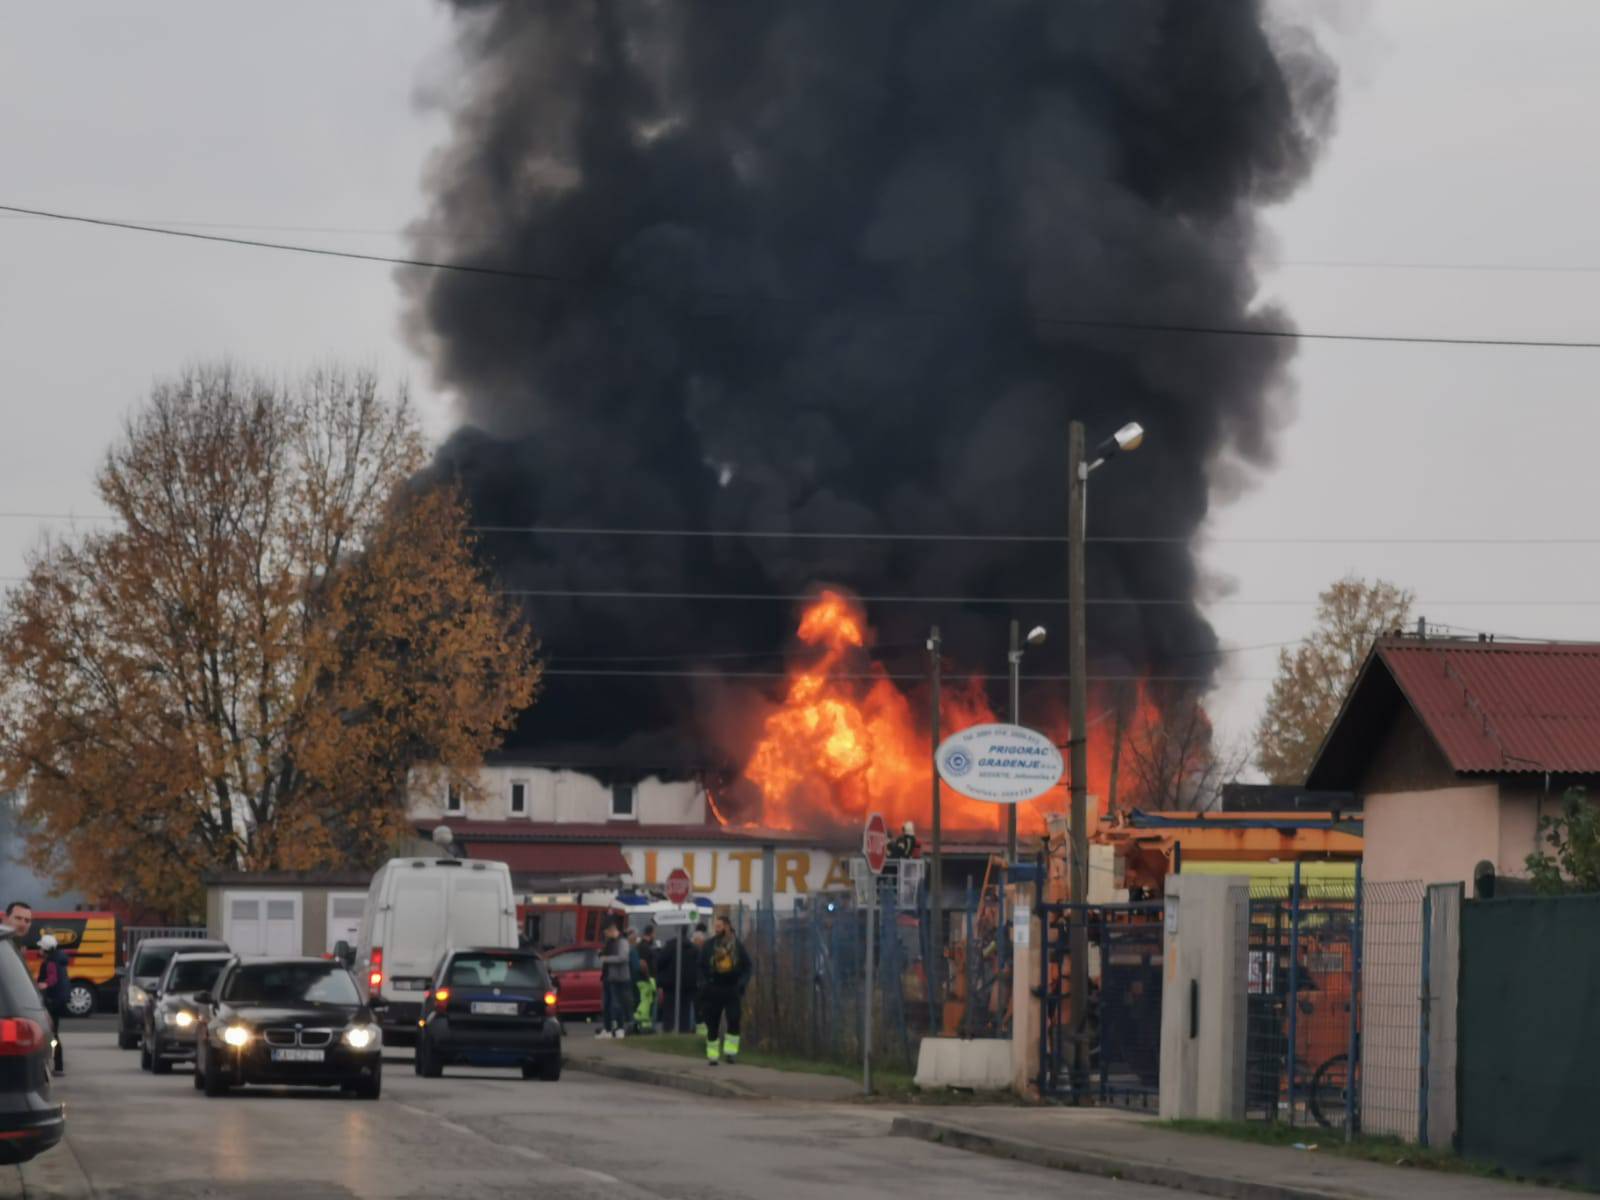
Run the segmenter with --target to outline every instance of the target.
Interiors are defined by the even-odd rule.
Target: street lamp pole
[[[942,994],[938,991],[943,975],[944,936],[942,906],[942,850],[941,781],[937,766],[937,753],[941,738],[940,706],[941,678],[941,639],[939,627],[933,625],[927,644],[930,658],[931,706],[931,809],[932,831],[930,876],[932,984],[942,1003]]]
[[[1070,864],[1070,898],[1074,906],[1070,922],[1070,1026],[1072,1045],[1072,1087],[1075,1101],[1082,1098],[1087,1079],[1086,1019],[1088,999],[1088,965],[1086,913],[1083,907],[1087,896],[1087,777],[1086,714],[1087,709],[1084,526],[1088,469],[1084,454],[1085,432],[1082,422],[1072,421],[1069,430],[1068,578],[1071,841]]]
[[[1009,667],[1010,673],[1010,699],[1009,720],[1014,725],[1020,725],[1020,669],[1022,654],[1019,620],[1012,619],[1010,623]],[[1014,867],[1017,861],[1017,807],[1014,803],[1005,806],[1006,818],[1006,846],[1008,866]]]
[[[1069,472],[1068,555],[1071,848],[1070,874],[1072,910],[1070,925],[1071,987],[1072,1081],[1074,1099],[1081,1101],[1087,1084],[1088,937],[1086,909],[1089,871],[1087,829],[1087,694],[1085,560],[1087,484],[1090,473],[1119,452],[1130,452],[1141,446],[1145,430],[1135,422],[1125,425],[1095,448],[1092,460],[1085,454],[1085,430],[1081,422],[1073,421],[1069,427],[1068,468]]]

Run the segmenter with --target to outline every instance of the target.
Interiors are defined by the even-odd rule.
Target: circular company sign
[[[1058,748],[1042,733],[1022,726],[996,723],[974,726],[956,733],[941,743],[936,755],[937,768],[946,785],[975,800],[1012,805],[1034,799],[1055,788],[1064,774],[1064,764]]]
[[[677,868],[668,874],[666,881],[666,892],[668,900],[675,905],[683,905],[689,898],[692,888],[692,881],[687,871],[682,868]]]

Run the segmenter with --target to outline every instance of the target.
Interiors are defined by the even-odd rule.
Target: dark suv
[[[147,938],[138,943],[120,983],[118,1001],[119,1015],[118,1044],[121,1049],[130,1050],[140,1046],[147,1013],[157,986],[171,959],[180,952],[230,952],[227,944],[221,940],[203,939]]]
[[[10,929],[0,926],[0,1164],[24,1163],[58,1143],[66,1132],[63,1105],[54,1102],[51,1094],[52,1024]]]
[[[493,948],[448,951],[436,969],[423,1002],[423,1017],[415,1052],[415,1073],[428,1078],[438,1077],[446,1065],[461,1063],[477,1066],[520,1066],[523,1077],[554,1081],[560,1079],[562,1026],[557,1014],[557,992],[542,958],[534,952]]]

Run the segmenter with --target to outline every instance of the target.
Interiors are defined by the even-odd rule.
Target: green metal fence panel
[[[1594,1131],[1600,1109],[1600,1040],[1594,1025],[1600,1010],[1600,896],[1471,901],[1462,906],[1457,1048],[1461,1150],[1467,1157],[1489,1161],[1521,1174],[1556,1178],[1592,1188],[1600,1187],[1600,1141]]]

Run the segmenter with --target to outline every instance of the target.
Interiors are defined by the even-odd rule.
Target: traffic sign
[[[866,820],[863,837],[863,851],[869,868],[874,875],[881,874],[887,861],[889,840],[889,836],[887,823],[881,813],[872,813]]]
[[[993,723],[974,726],[952,735],[941,744],[936,755],[937,772],[948,786],[973,799],[1001,804],[1021,803],[1042,796],[1058,785],[1065,770],[1060,752],[1048,736],[1031,729],[1013,724]]]
[[[652,919],[654,924],[659,927],[667,927],[688,926],[694,923],[699,914],[693,908],[678,908],[676,909],[665,909],[655,914]]]
[[[692,889],[692,881],[686,870],[680,867],[671,871],[666,880],[666,892],[668,900],[675,905],[681,906],[689,899]]]

